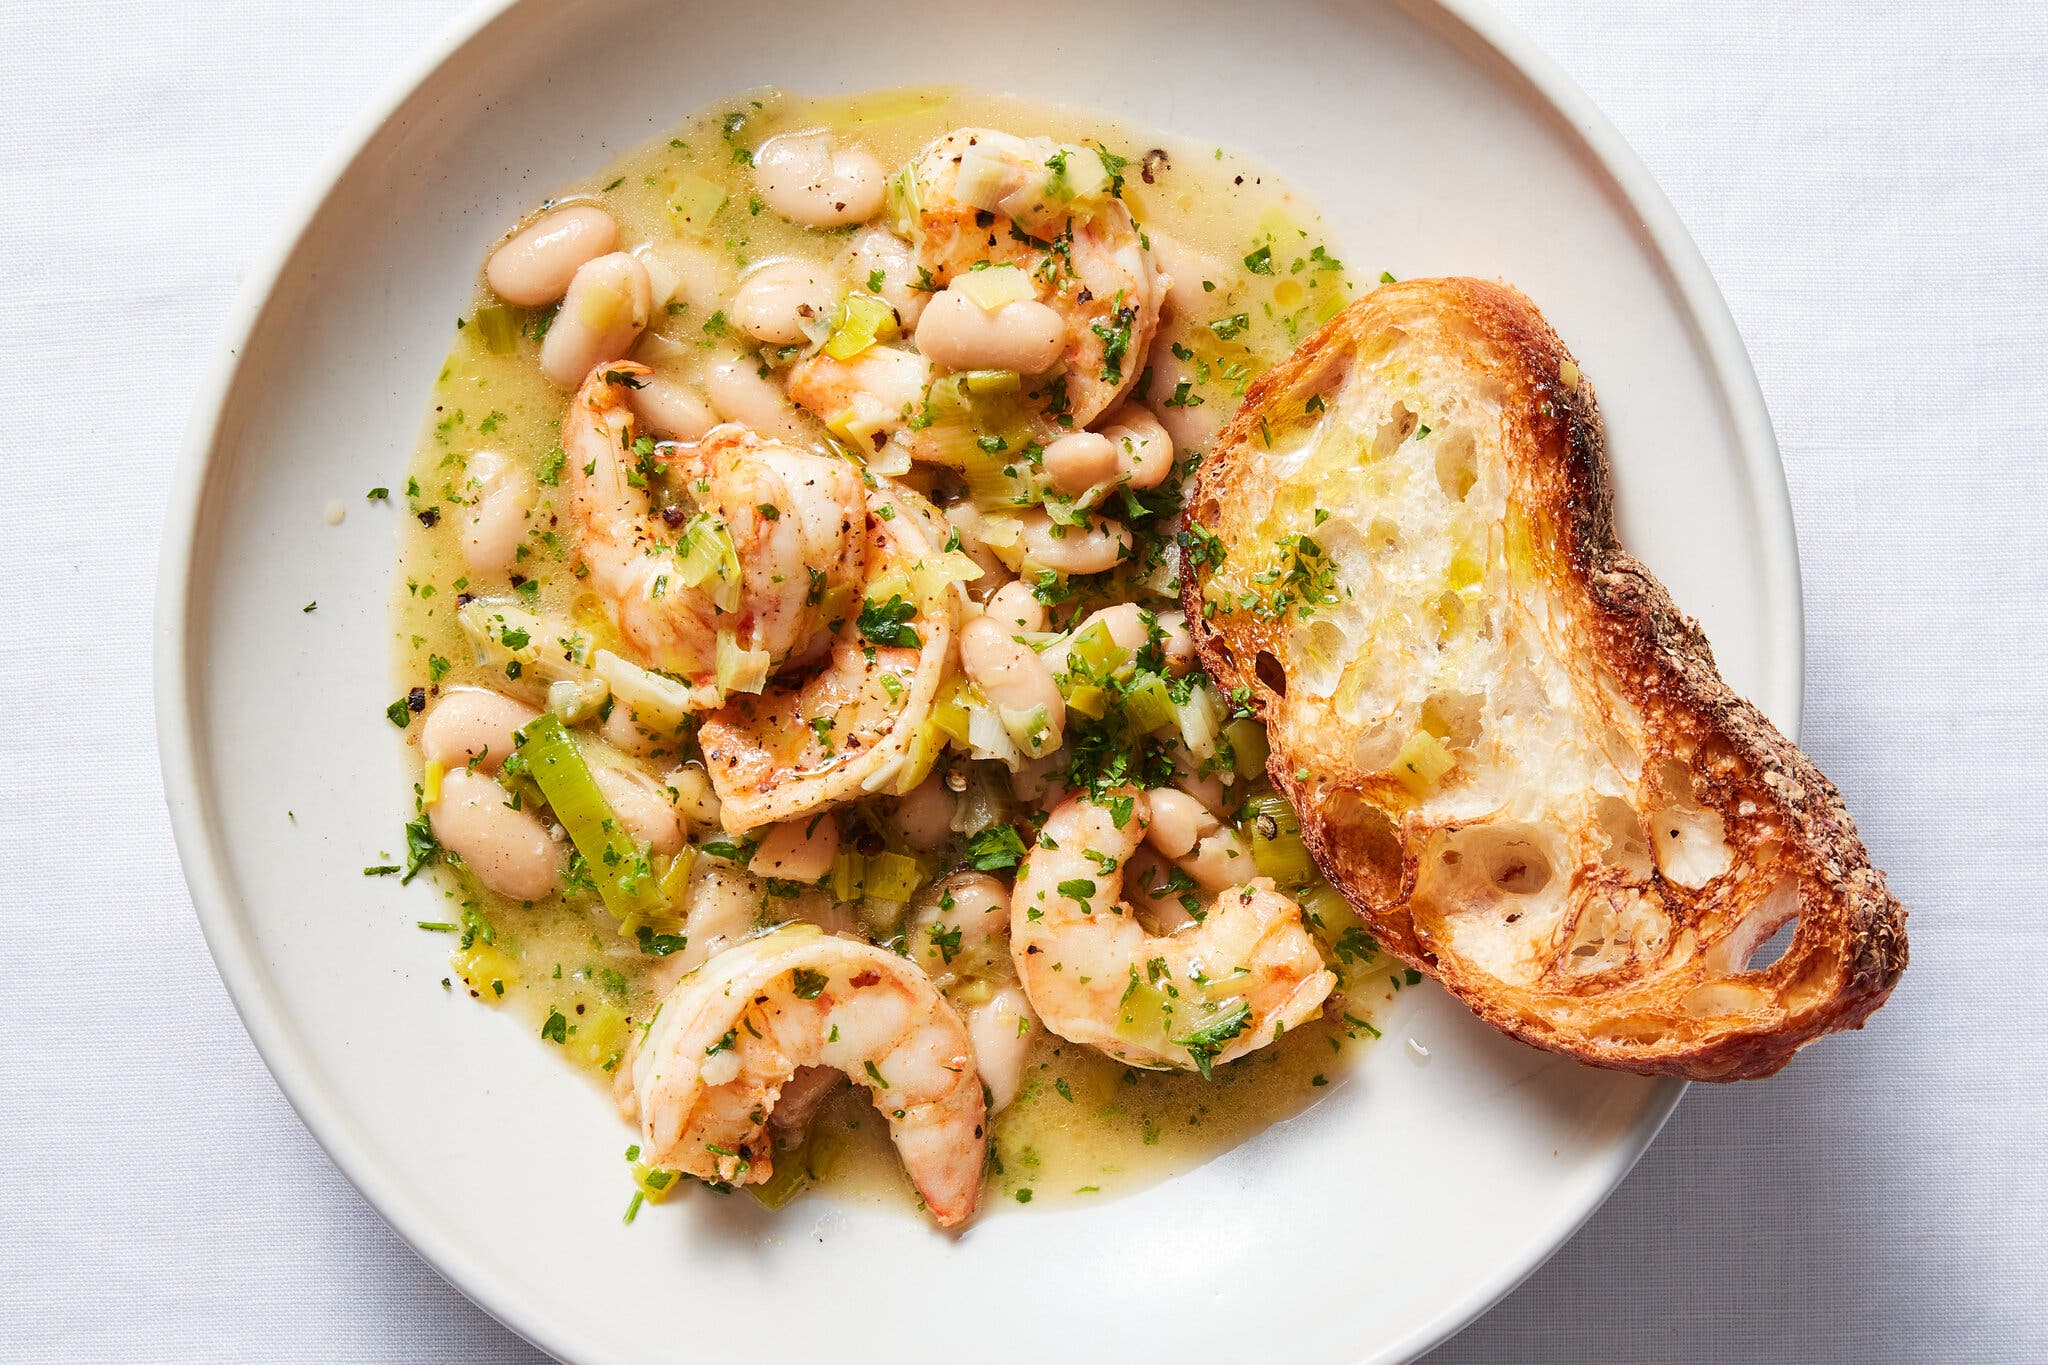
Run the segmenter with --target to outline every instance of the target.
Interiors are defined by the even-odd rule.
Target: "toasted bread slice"
[[[1536,308],[1514,289],[1468,278],[1385,285],[1347,309],[1256,384],[1192,482],[1184,549],[1184,601],[1202,661],[1221,687],[1247,689],[1269,727],[1272,778],[1293,800],[1315,858],[1395,956],[1431,974],[1490,1023],[1519,1039],[1599,1066],[1712,1081],[1771,1075],[1820,1034],[1861,1024],[1884,1000],[1908,962],[1903,912],[1869,859],[1835,788],[1788,739],[1720,679],[1701,631],[1616,541],[1602,436],[1590,386]],[[1789,946],[1774,964],[1750,970],[1755,950],[1796,919]]]

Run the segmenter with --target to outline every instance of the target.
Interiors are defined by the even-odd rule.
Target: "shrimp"
[[[1299,906],[1262,877],[1222,890],[1199,922],[1167,936],[1152,936],[1121,898],[1126,865],[1142,843],[1152,815],[1146,795],[1128,787],[1099,802],[1083,794],[1070,797],[1054,810],[1020,872],[1012,902],[1011,951],[1027,996],[1048,1030],[1139,1067],[1201,1070],[1253,1051],[1316,1015],[1335,984],[1302,922]]]
[[[838,432],[866,445],[864,456],[879,452],[892,436],[901,431],[921,407],[930,381],[930,364],[916,351],[894,346],[872,346],[844,362],[821,351],[797,362],[790,370],[787,382],[789,396]]]
[[[972,127],[953,131],[931,144],[911,167],[916,200],[913,233],[919,263],[941,287],[983,263],[1019,266],[1031,278],[1039,301],[1048,304],[1066,320],[1066,344],[1058,377],[1039,383],[1037,395],[1048,416],[1079,429],[1113,407],[1135,384],[1157,327],[1160,301],[1169,282],[1159,272],[1130,212],[1114,193],[1105,165],[1092,149]]]
[[[827,599],[853,590],[863,578],[867,508],[858,470],[841,460],[795,451],[732,424],[715,428],[700,442],[669,446],[636,435],[637,420],[628,396],[651,372],[643,365],[622,361],[596,367],[573,400],[563,434],[577,552],[626,643],[648,663],[686,679],[703,703],[716,702],[714,679],[719,635],[729,633],[738,649],[766,651],[771,670],[807,643],[822,626]],[[701,586],[686,586],[680,576],[691,542],[700,535],[734,551]],[[665,470],[698,509],[694,518],[680,506],[656,514],[646,485]],[[737,597],[732,610],[722,610],[714,596],[720,587]],[[722,582],[736,562],[739,584]]]
[[[867,599],[846,608],[823,669],[798,681],[776,681],[760,696],[737,696],[707,717],[699,733],[707,770],[721,803],[721,820],[730,833],[805,817],[813,812],[877,792],[906,793],[922,781],[943,740],[927,723],[952,657],[961,593],[943,572],[943,518],[920,497],[882,479],[870,497],[866,561],[874,578]]]
[[[793,925],[730,947],[680,982],[665,998],[632,1060],[633,1094],[649,1163],[740,1186],[765,1181],[773,1174],[773,1147],[766,1130],[779,1097],[801,1068],[827,1065],[865,1088],[886,1116],[903,1168],[939,1225],[952,1228],[970,1216],[978,1199],[986,1153],[986,1108],[970,1039],[957,1014],[915,964],[865,942],[826,935],[811,925]]]

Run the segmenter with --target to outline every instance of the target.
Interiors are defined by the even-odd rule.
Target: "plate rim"
[[[396,115],[483,31],[544,0],[480,0],[420,46],[344,126],[284,210],[278,225],[241,279],[197,388],[167,489],[152,626],[152,665],[156,737],[167,813],[195,916],[229,998],[274,1082],[315,1141],[368,1205],[434,1271],[501,1324],[553,1358],[571,1359],[574,1345],[553,1322],[474,1264],[437,1218],[404,1193],[368,1144],[358,1141],[347,1113],[315,1080],[295,1030],[235,921],[238,913],[200,779],[188,626],[195,614],[190,593],[205,491],[246,347],[282,278],[334,189]],[[1784,639],[1771,641],[1775,675],[1763,689],[1785,731],[1797,741],[1803,709],[1804,655],[1803,587],[1789,490],[1768,407],[1731,311],[1691,235],[1639,156],[1564,69],[1488,0],[1393,0],[1423,22],[1449,20],[1513,70],[1566,124],[1630,208],[1674,287],[1727,405],[1734,441],[1758,520],[1764,594]],[[1532,1235],[1489,1279],[1473,1283],[1456,1303],[1361,1358],[1375,1361],[1414,1359],[1448,1340],[1494,1307],[1563,1246],[1604,1205],[1654,1140],[1688,1087],[1666,1080],[1629,1135],[1609,1152],[1601,1190],[1571,1216]]]

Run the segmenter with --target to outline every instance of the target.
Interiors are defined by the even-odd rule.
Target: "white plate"
[[[1667,205],[1611,128],[1531,45],[1478,5],[1043,1],[1029,9],[913,0],[885,7],[788,0],[773,7],[523,0],[489,10],[431,52],[337,158],[276,256],[255,271],[189,435],[166,524],[156,645],[161,743],[171,812],[194,900],[223,975],[277,1081],[341,1168],[411,1244],[488,1310],[553,1353],[578,1360],[735,1359],[818,1343],[845,1360],[1130,1361],[1200,1346],[1206,1359],[1399,1359],[1444,1338],[1507,1290],[1573,1231],[1627,1171],[1679,1096],[1680,1086],[1588,1071],[1498,1039],[1432,987],[1358,1071],[1309,1112],[1181,1178],[1106,1205],[996,1212],[954,1241],[912,1217],[809,1199],[774,1219],[742,1199],[683,1198],[622,1227],[627,1130],[584,1082],[505,1017],[441,991],[446,940],[414,929],[439,903],[358,870],[393,848],[407,807],[400,750],[381,712],[391,693],[385,604],[399,507],[366,505],[365,489],[397,481],[482,248],[536,199],[719,96],[761,83],[814,92],[947,80],[1072,102],[1265,157],[1319,198],[1356,273],[1499,275],[1541,304],[1599,387],[1616,473],[1623,535],[1707,628],[1726,676],[1790,731],[1798,719],[1801,632],[1795,542],[1768,420],[1724,304]],[[348,521],[329,529],[321,512],[338,498]]]

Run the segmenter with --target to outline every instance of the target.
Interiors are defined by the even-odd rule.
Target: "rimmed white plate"
[[[439,903],[358,870],[393,848],[406,809],[400,752],[389,728],[386,600],[398,510],[365,503],[367,488],[396,482],[481,249],[536,198],[719,96],[764,83],[813,93],[947,80],[1079,104],[1264,157],[1318,197],[1355,272],[1501,276],[1537,299],[1599,385],[1625,538],[1708,629],[1725,673],[1790,732],[1799,719],[1801,631],[1795,540],[1768,419],[1730,319],[1694,248],[1642,168],[1581,94],[1494,13],[1466,0],[1078,3],[726,6],[630,0],[514,0],[488,5],[430,52],[349,140],[246,291],[188,436],[166,523],[157,631],[160,738],[171,814],[195,903],[224,978],[279,1084],[340,1167],[413,1246],[490,1312],[556,1355],[581,1361],[769,1358],[821,1348],[853,1361],[1120,1362],[1200,1348],[1205,1359],[1396,1360],[1442,1340],[1512,1286],[1575,1229],[1624,1175],[1676,1101],[1680,1086],[1588,1071],[1498,1039],[1433,988],[1315,1108],[1193,1172],[1123,1200],[991,1215],[955,1240],[906,1215],[810,1199],[773,1218],[741,1199],[685,1198],[623,1225],[625,1129],[585,1084],[505,1017],[441,991],[446,941],[412,927]]]

